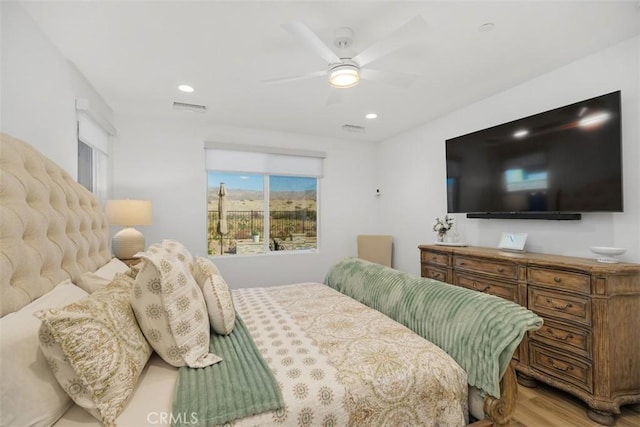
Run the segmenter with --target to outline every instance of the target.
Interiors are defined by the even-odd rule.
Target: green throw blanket
[[[204,368],[181,367],[179,371],[172,411],[172,426],[214,426],[243,417],[281,408],[284,406],[282,394],[273,374],[261,355],[241,318],[236,315],[236,321],[232,334],[225,336],[211,333],[210,351],[224,359],[220,363]]]
[[[430,279],[419,277],[356,258],[347,258],[334,265],[324,281],[327,285],[392,318],[443,349],[467,372],[469,384],[494,397],[500,398],[499,381],[509,365],[512,356],[526,331],[539,329],[542,325],[542,319],[527,309],[504,299]]]

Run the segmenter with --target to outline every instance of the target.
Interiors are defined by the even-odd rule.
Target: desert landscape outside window
[[[208,255],[238,255],[261,254],[279,251],[306,251],[318,249],[317,232],[318,227],[317,208],[318,179],[314,177],[267,175],[209,171],[208,176],[207,214],[208,246]]]

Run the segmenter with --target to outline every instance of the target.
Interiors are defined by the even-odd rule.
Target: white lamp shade
[[[150,225],[152,222],[152,205],[150,200],[130,200],[108,200],[106,204],[106,213],[109,223],[113,225],[131,226],[136,225]]]

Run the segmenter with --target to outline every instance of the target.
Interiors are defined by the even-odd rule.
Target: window
[[[108,188],[108,143],[109,134],[100,126],[83,113],[78,113],[78,172],[77,181],[90,191],[94,193],[99,202],[104,206],[107,198]]]
[[[94,183],[93,162],[93,149],[88,145],[79,140],[78,141],[78,182],[90,191],[93,192]]]
[[[310,251],[318,249],[318,189],[323,167],[324,153],[214,144],[208,143],[206,147],[208,189],[207,210],[208,251],[210,255],[227,255],[260,254],[281,251]]]

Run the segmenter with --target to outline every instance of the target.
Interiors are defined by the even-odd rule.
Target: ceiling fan
[[[337,88],[349,88],[358,84],[361,79],[380,81],[389,84],[402,87],[408,87],[419,75],[397,71],[386,71],[369,68],[368,64],[414,42],[426,27],[426,23],[421,16],[417,16],[400,27],[386,38],[372,45],[361,52],[355,55],[348,51],[353,41],[353,31],[348,27],[337,29],[334,43],[341,53],[340,57],[307,26],[303,22],[295,21],[281,25],[285,30],[298,38],[318,55],[327,61],[328,65],[327,69],[300,75],[265,80],[261,81],[266,84],[287,82],[318,77],[326,75],[331,86]]]

